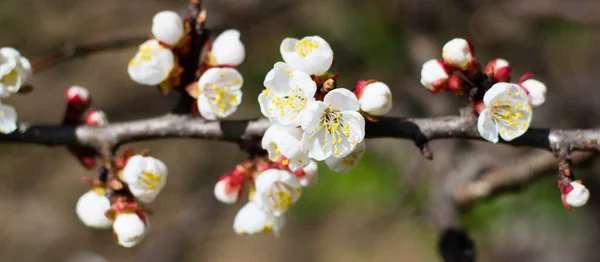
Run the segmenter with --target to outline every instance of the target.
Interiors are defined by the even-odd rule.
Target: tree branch
[[[176,115],[171,114],[159,117],[118,123],[112,123],[104,127],[81,126],[38,125],[20,124],[19,128],[14,133],[0,136],[0,142],[16,142],[48,145],[53,146],[61,145],[89,147],[99,150],[104,146],[116,147],[123,144],[132,142],[165,138],[180,137],[237,142],[237,143],[259,141],[270,124],[267,119],[249,120],[226,120],[218,122],[206,120],[188,115]],[[413,118],[381,117],[376,123],[368,122],[366,128],[366,138],[390,138],[409,139],[420,145],[432,140],[454,138],[482,140],[477,131],[475,118],[470,116],[447,116],[432,118]],[[588,151],[599,151],[600,129],[555,130],[551,129],[530,128],[527,133],[515,140],[503,143],[515,146],[527,146],[557,152],[561,149]]]

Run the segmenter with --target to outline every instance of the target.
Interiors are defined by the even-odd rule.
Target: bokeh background
[[[537,178],[518,187],[458,208],[457,223],[447,223],[455,207],[439,204],[440,192],[453,191],[466,181],[462,175],[470,166],[500,169],[516,160],[539,152],[530,149],[459,140],[435,141],[431,145],[435,160],[425,161],[411,142],[387,139],[369,141],[367,155],[355,169],[346,174],[335,174],[322,165],[319,184],[308,190],[289,213],[287,226],[279,239],[271,235],[237,237],[232,229],[233,218],[242,204],[227,206],[217,202],[211,194],[215,179],[247,156],[234,145],[210,141],[174,139],[134,144],[135,148],[150,148],[154,155],[167,163],[171,172],[167,186],[153,205],[152,231],[140,245],[131,249],[121,248],[113,243],[111,232],[88,229],[79,222],[74,211],[76,200],[87,188],[81,181],[82,176],[92,177],[94,172],[87,171],[63,148],[13,144],[0,144],[0,261],[247,261],[440,261],[437,244],[440,230],[459,224],[477,244],[477,261],[600,261],[597,245],[600,235],[597,217],[600,212],[600,201],[594,197],[600,190],[597,161],[591,160],[577,166],[575,172],[593,192],[590,204],[573,212],[567,212],[562,206],[555,179],[556,171],[552,165]],[[208,27],[217,32],[229,28],[239,28],[249,54],[240,69],[245,79],[243,107],[232,119],[260,116],[256,100],[265,74],[280,57],[277,46],[287,36],[321,35],[332,45],[342,86],[353,87],[356,80],[376,78],[389,84],[393,89],[394,109],[389,115],[423,117],[456,114],[467,100],[448,93],[432,95],[419,85],[421,63],[429,59],[440,57],[442,44],[454,37],[469,38],[474,44],[480,62],[500,56],[512,62],[514,79],[529,70],[547,84],[549,90],[546,105],[534,113],[534,126],[560,128],[589,128],[598,125],[600,89],[596,86],[600,79],[600,2],[592,0],[311,0],[204,0],[209,16]],[[185,12],[186,0],[1,0],[0,5],[0,46],[14,46],[32,60],[68,45],[148,34],[153,14],[164,9]],[[61,121],[64,105],[63,90],[74,84],[87,87],[92,92],[95,107],[106,111],[111,121],[131,120],[166,113],[177,102],[176,94],[163,98],[155,89],[136,85],[127,77],[126,64],[135,52],[135,46],[70,61],[39,73],[32,82],[36,92],[2,101],[17,107],[21,121],[51,124]],[[485,177],[485,170],[476,174]]]

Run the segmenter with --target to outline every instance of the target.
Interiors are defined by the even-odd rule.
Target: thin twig
[[[86,56],[95,53],[128,47],[138,45],[149,38],[146,36],[130,36],[117,39],[110,39],[99,42],[79,45],[69,45],[64,47],[63,50],[56,52],[33,62],[32,65],[35,72],[39,72],[53,66],[69,60]]]

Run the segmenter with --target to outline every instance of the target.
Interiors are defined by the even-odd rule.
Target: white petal
[[[462,69],[466,69],[470,64],[473,58],[473,54],[471,53],[471,49],[469,43],[464,39],[458,38],[454,38],[448,42],[443,46],[443,50],[442,55],[445,61],[449,64]]]
[[[307,104],[302,114],[301,121],[301,128],[306,132],[313,132],[320,127],[321,116],[328,107],[326,103],[319,101],[314,101]]]
[[[316,161],[310,159],[310,163],[305,167],[303,169],[304,176],[300,177],[299,176],[299,181],[302,187],[308,187],[313,185],[317,183],[318,177],[318,165]]]
[[[296,176],[288,171],[276,169],[269,169],[259,174],[255,181],[256,192],[252,201],[259,208],[276,216],[279,216],[286,212],[289,207],[298,200],[301,194],[301,186]]]
[[[288,167],[289,167],[291,171],[296,171],[304,168],[309,165],[311,160],[310,159],[305,152],[302,151],[302,153],[297,155],[294,157],[288,159]]]
[[[246,203],[238,212],[235,218],[233,227],[234,231],[238,234],[257,234],[272,230],[276,235],[278,234],[285,224],[285,218],[282,216],[276,217],[265,212],[261,210],[251,203]]]
[[[17,115],[16,110],[12,106],[0,104],[0,133],[7,134],[14,132],[17,128]]]
[[[336,172],[344,173],[355,167],[362,158],[366,150],[366,143],[363,141],[357,145],[355,149],[351,153],[346,156],[341,158],[333,156],[326,159],[325,162],[329,168]]]
[[[109,228],[112,226],[113,221],[109,219],[105,216],[105,212],[109,210],[111,206],[108,198],[104,195],[99,194],[92,189],[81,196],[78,200],[76,206],[76,213],[78,217],[82,222],[84,224],[89,227],[94,228],[104,229]]]
[[[287,63],[293,68],[303,71],[310,75],[315,74],[320,74],[326,72],[330,67],[333,61],[333,51],[327,42],[320,37],[316,36],[306,37],[301,40],[291,38],[283,39],[280,49],[283,59]]]
[[[327,104],[331,103],[330,107],[335,110],[344,111],[348,110],[353,111],[358,111],[360,107],[358,100],[355,94],[347,89],[342,88],[338,88],[328,92],[323,101]]]
[[[227,192],[227,188],[228,178],[216,182],[218,183],[215,184],[214,193],[215,197],[221,202],[227,204],[232,204],[237,202],[239,195],[240,190],[235,190],[231,192]]]
[[[333,146],[330,138],[328,141],[326,138],[326,130],[322,128],[312,134],[304,133],[302,140],[302,149],[308,152],[308,157],[309,157],[315,160],[320,161],[324,160],[333,154]]]
[[[207,97],[204,95],[200,95],[198,98],[197,103],[198,109],[203,118],[204,118],[208,120],[215,120],[217,119],[209,102]]]
[[[166,165],[161,161],[152,157],[146,157],[139,155],[135,155],[129,159],[123,171],[123,182],[127,183],[130,191],[139,200],[146,203],[152,202],[163,188],[166,184],[168,172]]]
[[[492,119],[492,118],[488,109],[484,109],[480,114],[478,118],[478,122],[477,125],[478,131],[481,137],[493,143],[497,143],[499,139],[498,138],[498,132],[496,129],[496,125]]]
[[[157,85],[166,80],[169,76],[175,64],[174,56],[171,50],[161,46],[157,40],[149,40],[141,45],[140,49],[134,58],[129,62],[128,69],[128,73],[131,79],[140,84],[147,85]]]
[[[502,82],[493,85],[484,95],[484,96],[483,100],[485,105],[489,108],[493,105],[496,100],[501,100],[505,99],[509,90],[514,84]]]
[[[117,243],[122,246],[129,248],[134,246],[143,240],[146,233],[147,229],[146,225],[137,214],[131,214],[127,213],[125,214],[119,214],[113,224],[113,231],[116,237]]]
[[[225,31],[218,36],[213,43],[212,49],[211,51],[216,60],[218,65],[225,65],[238,66],[244,61],[245,57],[245,48],[243,44],[240,40],[240,32],[234,29],[230,29]]]
[[[241,75],[236,69],[230,68],[211,68],[203,74],[198,82],[198,86],[201,94],[198,100],[198,105],[199,109],[205,118],[210,119],[214,117],[219,118],[224,118],[234,113],[242,100],[242,95],[241,88],[243,84],[243,79]],[[206,109],[207,104],[211,108],[210,112]],[[202,102],[199,100],[203,95]]]
[[[176,13],[172,11],[161,11],[154,16],[153,19],[152,32],[156,39],[162,42],[171,46],[176,46],[185,34],[183,21],[180,16]]]
[[[570,184],[573,188],[566,196],[566,200],[567,204],[573,207],[580,207],[586,204],[589,198],[590,193],[588,189],[583,185],[581,183],[575,182],[571,182]]]

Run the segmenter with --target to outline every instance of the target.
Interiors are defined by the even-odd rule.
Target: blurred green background
[[[137,149],[147,147],[170,167],[168,185],[151,207],[155,212],[151,218],[152,230],[144,242],[132,249],[121,248],[113,243],[110,231],[97,231],[83,227],[74,213],[76,199],[87,190],[80,177],[95,175],[83,168],[62,148],[9,144],[0,144],[0,261],[7,261],[436,261],[440,260],[437,249],[438,233],[444,226],[444,211],[435,204],[440,191],[455,190],[464,180],[460,172],[450,172],[473,164],[502,168],[508,161],[536,152],[530,149],[466,141],[435,141],[431,145],[435,160],[425,161],[410,141],[385,139],[369,142],[367,155],[355,169],[346,174],[336,174],[321,165],[320,182],[313,188],[308,189],[288,215],[288,225],[279,239],[271,235],[237,237],[231,228],[235,214],[242,204],[228,206],[218,203],[212,195],[213,181],[247,156],[234,145],[210,141],[175,139],[134,144]],[[357,80],[374,78],[389,84],[393,90],[394,108],[390,115],[420,117],[454,114],[466,103],[466,99],[447,93],[432,95],[419,85],[421,63],[429,59],[440,57],[442,44],[454,37],[464,37],[473,41],[480,63],[499,56],[512,62],[513,80],[529,70],[547,84],[549,90],[546,105],[534,113],[534,126],[560,128],[587,128],[597,126],[600,110],[598,82],[600,78],[600,2],[559,0],[311,0],[204,0],[209,16],[208,26],[217,33],[230,27],[241,30],[248,54],[245,62],[239,69],[245,78],[243,107],[232,119],[251,118],[261,115],[256,102],[264,75],[280,57],[278,50],[281,39],[290,36],[321,35],[333,46],[336,62],[333,70],[341,73],[341,86],[352,88]],[[552,167],[540,178],[513,190],[459,209],[459,222],[476,243],[478,261],[600,261],[595,245],[600,238],[600,227],[596,224],[600,203],[593,197],[600,189],[597,161],[590,161],[574,170],[592,191],[592,198],[586,207],[568,213],[562,206]],[[2,0],[0,4],[0,46],[14,46],[32,60],[68,45],[149,34],[153,14],[162,10],[185,12],[186,0]],[[176,94],[163,98],[155,89],[136,85],[127,77],[126,64],[135,52],[135,46],[67,62],[37,74],[32,82],[36,89],[31,95],[14,97],[2,102],[16,106],[21,121],[51,124],[61,121],[64,106],[63,91],[74,84],[86,87],[92,92],[95,107],[106,111],[111,121],[131,120],[165,113],[177,102]]]

